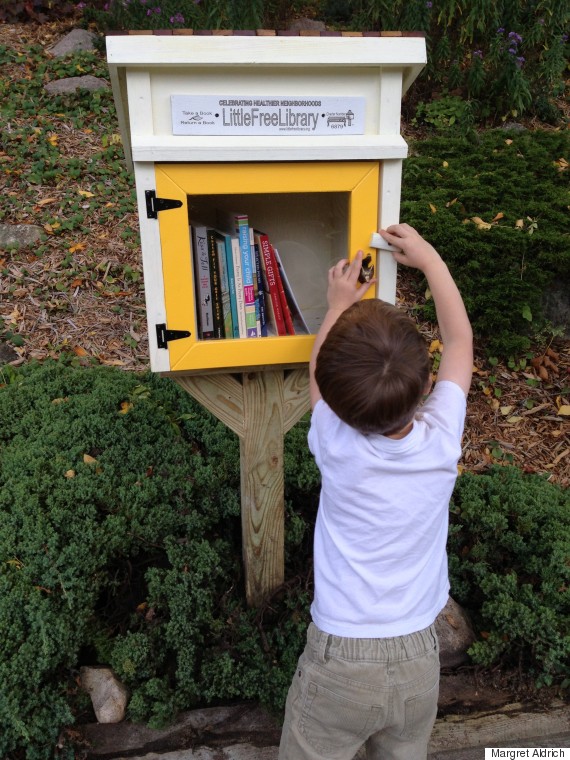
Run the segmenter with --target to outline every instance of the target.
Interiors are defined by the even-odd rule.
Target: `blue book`
[[[223,233],[224,242],[225,244],[226,266],[230,299],[230,304],[232,323],[232,337],[239,338],[238,306],[236,296],[236,280],[233,260],[232,237],[229,233]]]

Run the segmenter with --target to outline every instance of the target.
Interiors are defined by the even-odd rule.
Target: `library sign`
[[[173,135],[291,135],[364,134],[365,97],[257,96],[207,96],[171,95]]]

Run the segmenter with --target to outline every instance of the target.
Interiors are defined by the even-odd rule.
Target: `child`
[[[439,678],[439,651],[433,622],[447,601],[449,589],[446,550],[449,500],[455,483],[473,361],[471,327],[460,295],[447,267],[436,251],[408,224],[396,224],[379,233],[399,250],[392,254],[396,262],[420,269],[426,277],[435,302],[444,349],[435,389],[422,405],[422,399],[431,390],[427,347],[415,324],[399,309],[376,299],[360,300],[374,281],[357,286],[363,252],[348,265],[344,259],[328,272],[328,311],[316,339],[310,363],[310,390],[313,413],[308,442],[321,473],[322,485],[314,539],[315,592],[307,641],[289,692],[278,760],[351,760],[364,742],[368,760],[424,760],[437,709]]]

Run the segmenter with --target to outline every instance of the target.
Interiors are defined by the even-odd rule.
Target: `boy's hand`
[[[416,268],[425,273],[430,264],[439,260],[440,256],[437,252],[414,228],[407,224],[403,223],[390,226],[385,230],[379,230],[380,235],[388,242],[400,250],[396,251],[392,253],[394,259],[399,263],[408,266]]]
[[[361,299],[376,280],[372,279],[357,288],[358,280],[362,264],[363,252],[359,250],[353,260],[349,264],[345,258],[329,269],[328,280],[327,302],[330,310],[342,312]]]

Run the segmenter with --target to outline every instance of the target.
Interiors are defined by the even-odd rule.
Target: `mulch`
[[[85,267],[98,273],[96,278],[78,277],[71,289],[57,290],[58,269],[68,250],[56,239],[50,240],[48,253],[38,258],[31,248],[15,252],[0,250],[0,316],[9,330],[23,337],[23,346],[11,346],[18,356],[10,363],[17,365],[28,361],[59,357],[63,353],[75,355],[79,363],[110,365],[133,371],[149,368],[144,296],[140,282],[126,282],[121,290],[107,288],[109,272],[120,271],[127,265],[134,271],[142,272],[140,256],[125,244],[120,231],[138,226],[137,213],[131,213],[105,227],[93,225],[92,240],[96,242],[96,262],[88,249],[77,248],[73,253],[77,269]],[[477,345],[472,387],[469,397],[462,466],[467,472],[484,472],[491,464],[516,465],[526,472],[544,474],[550,481],[566,487],[570,484],[570,427],[567,414],[570,401],[570,340],[555,338],[549,345],[535,347],[525,365],[509,366],[503,362],[491,367],[486,357],[484,345]],[[73,19],[43,24],[0,25],[0,43],[21,51],[32,42],[48,46],[74,27]],[[99,148],[86,132],[76,133],[66,124],[60,131],[60,144],[67,152],[85,159]],[[410,310],[417,296],[406,273],[402,271],[398,292],[398,305]],[[434,359],[443,351],[436,325],[420,323],[420,328],[425,335]],[[37,190],[38,203],[59,197],[57,188],[39,186]],[[4,195],[12,191],[6,174],[0,172],[0,192]],[[4,220],[14,224],[31,224],[34,220],[23,216]]]

